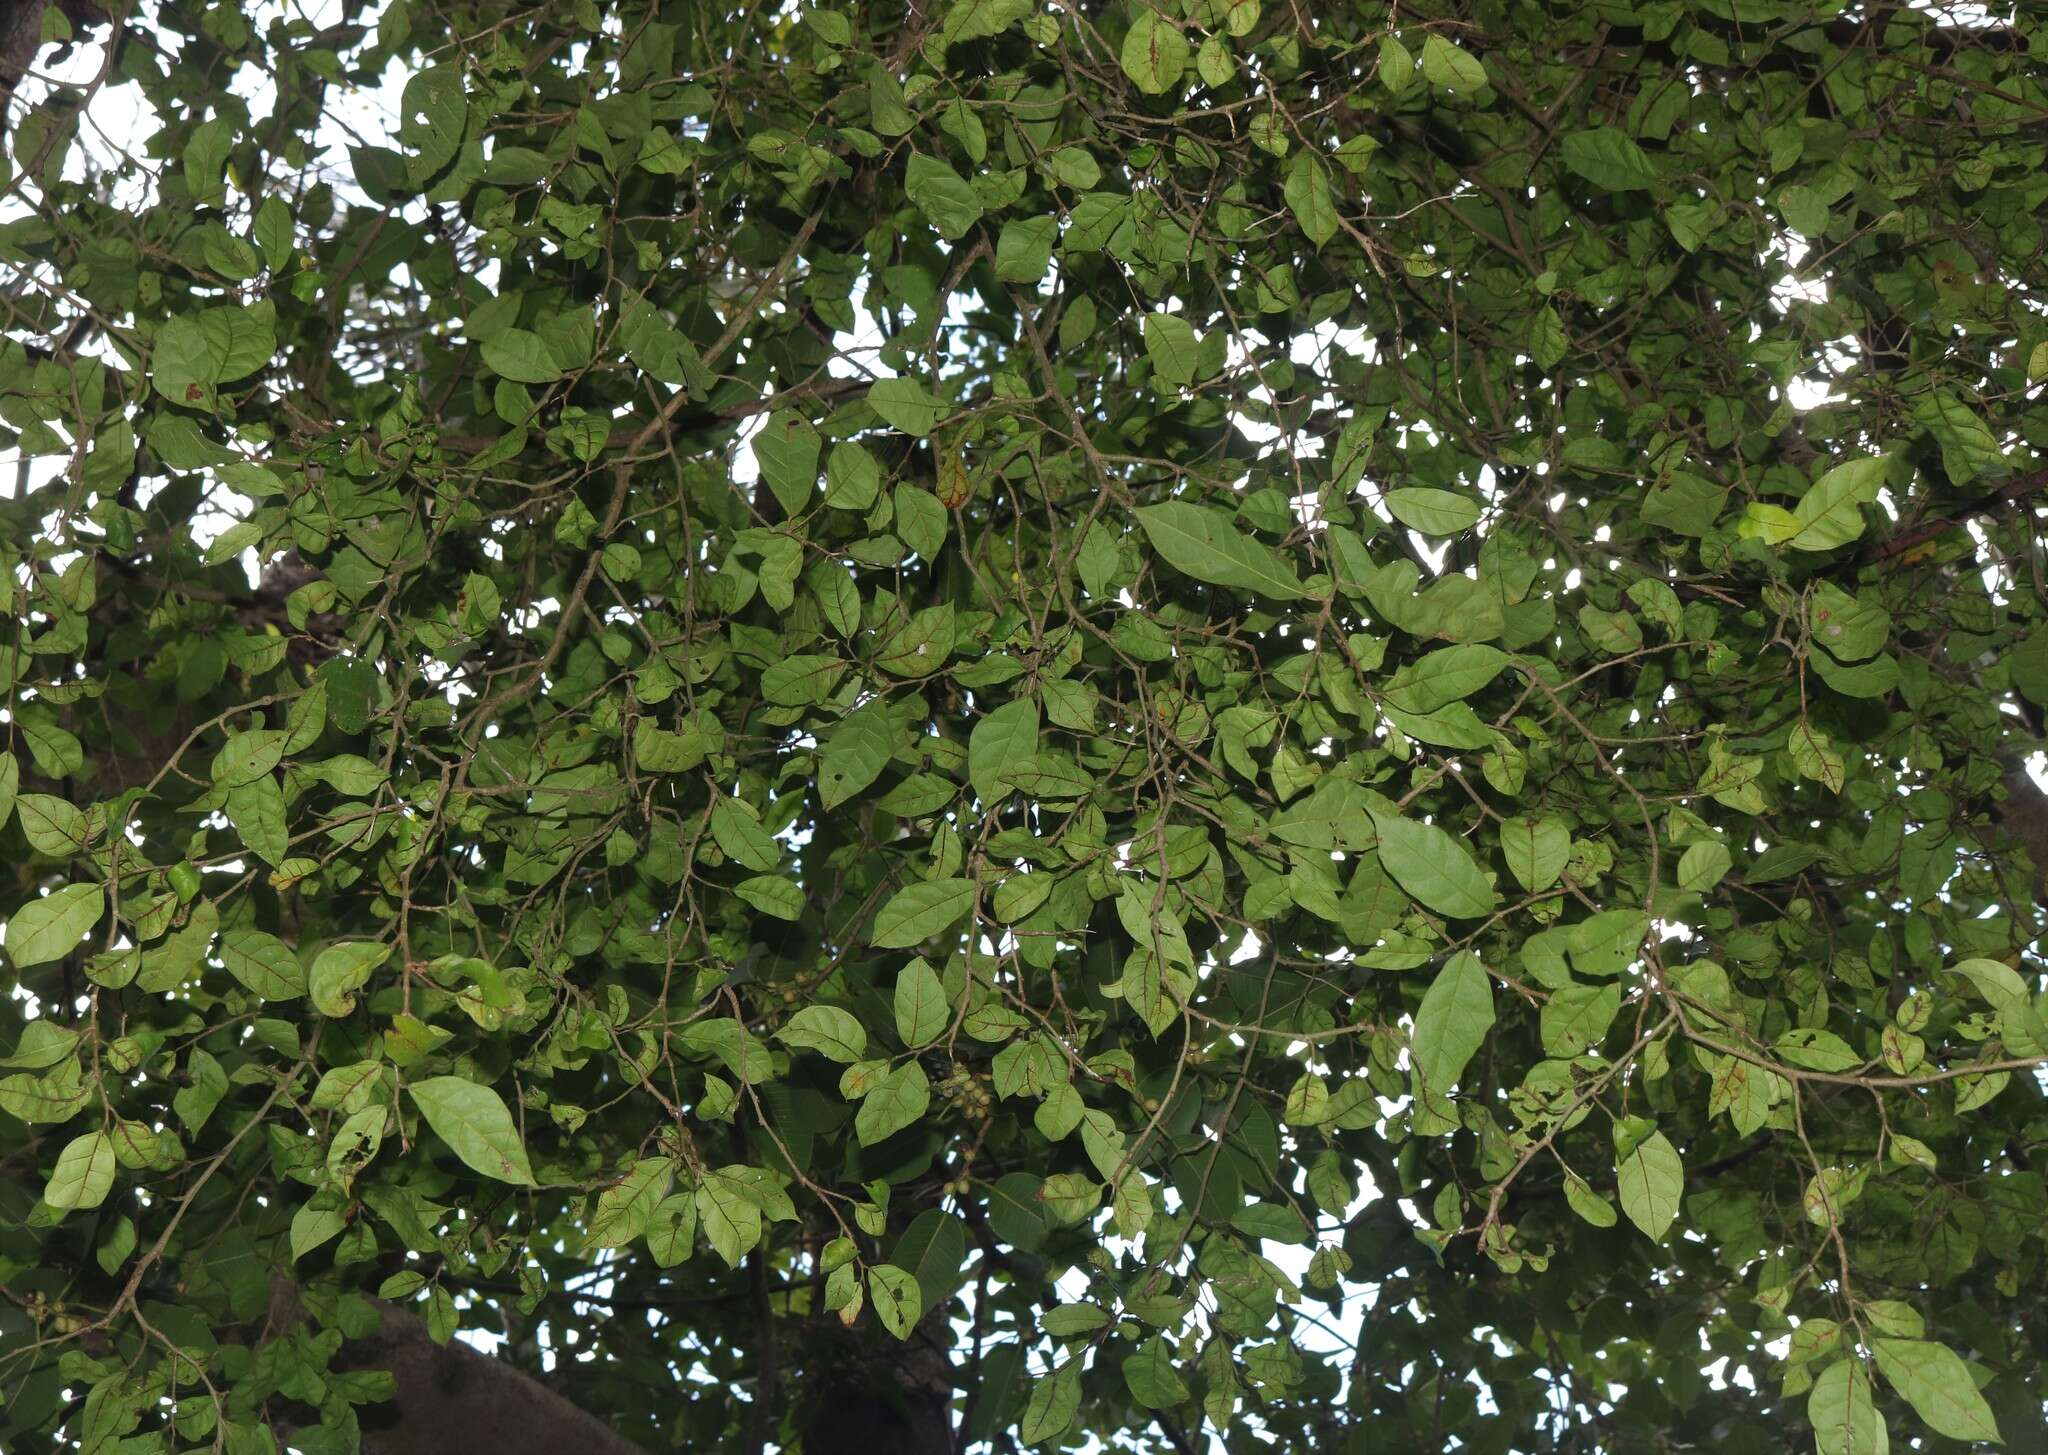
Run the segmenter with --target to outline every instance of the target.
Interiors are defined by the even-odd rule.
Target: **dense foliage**
[[[401,0],[333,12],[168,0],[130,19],[15,0],[69,84],[23,79],[9,109],[0,413],[22,466],[2,500],[0,911],[0,1444],[13,1451],[375,1450],[405,1373],[361,1351],[398,1306],[441,1342],[469,1330],[643,1449],[1045,1448],[1536,1451],[2045,1448],[2042,905],[2048,814],[2025,768],[2048,700],[2048,560],[2035,536],[2048,452],[2048,26],[1897,4],[919,0],[748,5]]]

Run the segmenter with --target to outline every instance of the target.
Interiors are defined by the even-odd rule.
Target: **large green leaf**
[[[526,1148],[503,1100],[490,1088],[456,1076],[442,1076],[409,1083],[406,1089],[431,1128],[465,1165],[488,1178],[527,1186],[535,1185]]]
[[[915,945],[952,927],[971,908],[976,890],[971,880],[949,878],[915,883],[898,892],[877,914],[871,939],[877,948],[902,948]]]
[[[1636,1226],[1654,1241],[1661,1241],[1677,1214],[1684,1187],[1684,1168],[1678,1152],[1661,1132],[1652,1132],[1615,1165],[1616,1186],[1623,1211]]]
[[[1135,514],[1150,543],[1169,564],[1189,575],[1212,584],[1247,589],[1275,599],[1295,599],[1305,594],[1300,580],[1278,551],[1237,530],[1228,518],[1214,509],[1179,500],[1139,508]]]
[[[1457,1083],[1496,1019],[1488,973],[1476,955],[1462,951],[1451,958],[1433,980],[1416,1013],[1411,1038],[1417,1069],[1431,1091],[1441,1094]]]
[[[26,968],[58,959],[75,949],[82,938],[96,927],[105,912],[105,892],[95,884],[68,884],[22,905],[7,922],[5,944],[8,956],[17,968]]]
[[[1378,835],[1381,862],[1400,887],[1428,908],[1451,917],[1469,919],[1488,915],[1495,907],[1498,897],[1467,847],[1443,829],[1374,808],[1371,817]]]
[[[1961,1441],[2000,1441],[1999,1426],[1962,1360],[1943,1344],[1928,1340],[1879,1338],[1871,1343],[1879,1370],[1886,1381],[1904,1397],[1923,1421],[1936,1432]]]

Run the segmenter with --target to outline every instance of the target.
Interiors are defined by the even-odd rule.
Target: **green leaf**
[[[730,1166],[705,1174],[697,1187],[695,1197],[698,1223],[714,1250],[732,1268],[737,1268],[741,1260],[760,1242],[763,1226],[762,1210],[745,1180],[736,1174],[748,1169]]]
[[[1374,809],[1371,816],[1378,835],[1382,866],[1403,890],[1428,908],[1453,918],[1474,919],[1489,915],[1498,904],[1495,892],[1465,844],[1440,828]]]
[[[9,958],[19,970],[62,958],[78,946],[80,940],[97,926],[105,910],[105,891],[96,884],[70,884],[57,888],[41,898],[30,900],[14,913],[6,926],[5,947]]]
[[[1731,867],[1732,856],[1728,848],[1718,840],[1706,840],[1688,846],[1680,858],[1675,875],[1680,888],[1689,892],[1702,893],[1719,883]]]
[[[1871,1341],[1879,1371],[1932,1430],[1956,1440],[2002,1442],[1997,1423],[1964,1362],[1943,1343],[1912,1339],[1878,1338]]]
[[[913,883],[897,893],[877,914],[870,942],[877,948],[908,948],[940,934],[955,924],[972,906],[975,890],[973,882],[959,877]]]
[[[660,1201],[649,1214],[644,1232],[652,1256],[658,1267],[669,1268],[685,1262],[693,1253],[699,1218],[696,1192],[676,1192]]]
[[[1477,955],[1460,951],[1448,961],[1425,993],[1415,1016],[1411,1041],[1417,1070],[1430,1091],[1440,1096],[1456,1084],[1495,1020],[1490,980]]]
[[[1408,713],[1429,713],[1452,702],[1467,698],[1491,681],[1508,662],[1507,653],[1480,643],[1441,648],[1398,670],[1382,689],[1388,703]]]
[[[866,1031],[852,1014],[838,1007],[813,1005],[800,1008],[774,1035],[789,1045],[815,1050],[833,1061],[849,1064],[858,1061],[864,1055],[867,1042]]]
[[[66,859],[84,852],[90,836],[86,816],[67,800],[50,795],[32,793],[19,795],[16,800],[16,811],[24,836],[37,851],[53,858]]]
[[[1882,486],[1889,462],[1885,456],[1857,459],[1831,469],[1815,481],[1791,513],[1800,529],[1786,541],[1793,549],[1818,551],[1832,549],[1856,540],[1862,534],[1865,523],[1861,507],[1874,500]]]
[[[220,385],[240,380],[266,365],[277,350],[273,308],[267,305],[255,307],[216,307],[172,318],[163,325],[151,354],[152,383],[159,394],[174,403],[211,410],[215,407],[215,390]]]
[[[1570,985],[1555,991],[1544,1005],[1540,1020],[1542,1044],[1549,1055],[1566,1059],[1579,1056],[1602,1041],[1620,1008],[1621,990],[1618,984],[1611,983],[1603,986]]]
[[[921,1293],[916,1279],[900,1268],[883,1264],[869,1267],[867,1280],[870,1298],[879,1319],[887,1330],[899,1340],[908,1338],[922,1313]]]
[[[1278,552],[1241,532],[1219,511],[1182,501],[1139,507],[1135,513],[1151,545],[1176,569],[1211,584],[1248,589],[1278,600],[1298,599],[1305,594],[1301,581]]]
[[[1330,186],[1328,172],[1320,158],[1311,152],[1305,151],[1297,154],[1290,167],[1284,189],[1284,196],[1304,234],[1319,249],[1337,233],[1339,223],[1335,198]]]
[[[1422,487],[1389,490],[1384,498],[1387,508],[1397,521],[1427,535],[1442,537],[1460,534],[1476,525],[1480,516],[1480,505],[1467,496],[1451,491]]]
[[[430,1126],[466,1166],[486,1177],[525,1186],[536,1186],[522,1139],[503,1100],[492,1089],[459,1077],[443,1076],[409,1083],[406,1089]]]
[[[351,1014],[356,1002],[355,992],[368,982],[369,973],[391,956],[393,946],[369,941],[357,941],[331,945],[320,951],[306,975],[307,992],[322,1015],[338,1018]]]
[[[1569,133],[1559,143],[1559,153],[1564,163],[1580,176],[1606,191],[1615,192],[1648,189],[1658,185],[1661,175],[1655,164],[1639,145],[1625,133],[1610,125]]]
[[[1119,52],[1122,71],[1142,93],[1157,96],[1177,88],[1189,58],[1190,45],[1180,28],[1144,0],[1140,0],[1140,8]]]
[[[916,1048],[930,1044],[945,1030],[951,1018],[952,1008],[936,973],[923,959],[915,959],[898,974],[894,992],[894,1018],[899,1037],[907,1047]]]
[[[507,328],[484,340],[480,350],[485,363],[502,377],[523,384],[548,384],[560,379],[564,372],[539,334],[524,329]]]
[[[941,236],[949,240],[961,238],[980,220],[984,209],[975,189],[942,160],[914,151],[907,164],[905,192]]]
[[[99,1206],[111,1189],[117,1165],[113,1140],[104,1131],[74,1137],[63,1149],[44,1190],[43,1201],[53,1208],[65,1210],[83,1210]]]
[[[1872,1376],[1854,1357],[1837,1361],[1816,1378],[1808,1402],[1808,1413],[1815,1430],[1818,1455],[1888,1455],[1889,1443],[1884,1419],[1875,1406]]]
[[[1575,1174],[1567,1174],[1564,1183],[1566,1201],[1573,1211],[1592,1226],[1603,1228],[1612,1227],[1619,1221],[1612,1205]]]
[[[1059,236],[1059,220],[1055,215],[1009,220],[1004,223],[999,236],[996,254],[997,281],[1037,286],[1050,265],[1053,248]]]
[[[292,1260],[296,1262],[312,1251],[341,1234],[348,1225],[342,1207],[336,1202],[323,1202],[317,1199],[295,1210],[289,1229],[289,1243]]]
[[[1558,881],[1569,859],[1571,842],[1568,829],[1555,818],[1518,817],[1502,822],[1500,829],[1501,852],[1511,871],[1526,890],[1539,893]]]
[[[1122,1370],[1126,1386],[1135,1400],[1146,1409],[1168,1409],[1185,1402],[1190,1394],[1174,1365],[1171,1348],[1163,1338],[1154,1337],[1141,1344],[1137,1352],[1123,1359]]]
[[[1391,33],[1381,39],[1374,75],[1386,89],[1397,98],[1406,92],[1414,78],[1415,62],[1412,53]]]
[[[897,1067],[877,1082],[862,1100],[855,1121],[856,1138],[861,1146],[870,1146],[910,1126],[923,1117],[930,1104],[929,1080],[922,1066],[913,1059]]]
[[[781,859],[781,849],[777,841],[764,830],[750,808],[737,799],[721,795],[713,799],[710,815],[711,832],[720,849],[735,861],[757,871],[768,872],[778,869]]]
[[[1431,84],[1454,93],[1477,92],[1488,85],[1488,76],[1480,60],[1453,42],[1432,33],[1424,42],[1421,57],[1422,72]]]
[[[793,518],[804,512],[817,481],[822,441],[817,431],[802,417],[785,411],[772,415],[753,440],[753,451],[761,473],[787,517]]]
[[[1061,1338],[1092,1332],[1109,1324],[1112,1318],[1106,1309],[1090,1304],[1066,1304],[1047,1310],[1040,1318],[1040,1326],[1047,1333]]]
[[[274,936],[258,930],[240,929],[226,932],[221,937],[219,951],[222,963],[232,976],[246,988],[266,1001],[288,1000],[306,995],[308,987],[307,972],[287,945]]]
[[[1193,326],[1179,314],[1153,312],[1145,315],[1142,328],[1143,340],[1157,378],[1174,388],[1183,388],[1193,382],[1199,365],[1199,343]]]
[[[655,1207],[667,1194],[677,1162],[673,1157],[662,1156],[637,1160],[624,1178],[601,1191],[594,1204],[589,1222],[587,1248],[618,1248],[630,1243],[645,1231]]]
[[[1617,1190],[1623,1211],[1636,1226],[1653,1241],[1661,1242],[1678,1212],[1684,1185],[1684,1170],[1678,1152],[1661,1132],[1653,1132],[1616,1163]]]
[[[920,381],[908,378],[891,378],[877,381],[868,392],[868,403],[881,418],[900,431],[920,438],[928,435],[947,414],[949,406],[935,395]]]
[[[1033,761],[1039,747],[1040,719],[1037,703],[1027,698],[1010,701],[988,713],[977,722],[969,738],[968,770],[971,784],[983,804],[992,808],[1013,791],[1005,780],[1007,774]]]
[[[961,1218],[940,1208],[927,1208],[916,1216],[890,1253],[889,1264],[909,1273],[917,1282],[923,1311],[941,1309],[962,1281],[962,1270],[968,1254],[967,1234]]]
[[[1079,1407],[1081,1364],[1079,1357],[1070,1357],[1054,1370],[1050,1376],[1034,1383],[1018,1428],[1018,1436],[1027,1446],[1047,1444],[1060,1438],[1072,1424]]]

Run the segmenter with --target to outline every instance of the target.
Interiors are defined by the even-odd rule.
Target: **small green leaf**
[[[1808,1412],[1815,1431],[1817,1455],[1887,1455],[1889,1448],[1888,1433],[1881,1413],[1875,1407],[1872,1377],[1860,1361],[1852,1357],[1836,1362],[1818,1376],[1809,1395]]]
[[[289,947],[276,937],[258,930],[240,929],[226,932],[221,937],[219,954],[223,965],[238,982],[264,1000],[273,1001],[292,999],[307,994],[308,974]]]
[[[1134,1399],[1146,1409],[1168,1409],[1187,1401],[1189,1393],[1174,1364],[1171,1348],[1164,1339],[1156,1336],[1143,1343],[1137,1352],[1125,1358],[1122,1367],[1125,1383]]]
[[[1308,150],[1297,154],[1289,169],[1284,188],[1284,195],[1305,236],[1319,249],[1338,231],[1339,220],[1327,170],[1320,158]]]
[[[322,1015],[337,1018],[351,1014],[356,1002],[355,992],[367,983],[371,971],[386,960],[392,952],[392,946],[370,941],[357,941],[330,945],[319,952],[306,976],[307,992]]]
[[[1585,1181],[1574,1174],[1567,1174],[1564,1184],[1566,1200],[1574,1212],[1591,1225],[1603,1228],[1614,1226],[1618,1219],[1612,1204],[1593,1190]]]
[[[1564,824],[1553,818],[1518,817],[1503,822],[1500,829],[1500,840],[1503,856],[1516,879],[1530,892],[1540,892],[1557,882],[1568,862],[1570,853],[1570,835]]]
[[[1061,1437],[1072,1423],[1079,1407],[1081,1364],[1079,1357],[1070,1357],[1054,1370],[1051,1376],[1034,1383],[1018,1428],[1019,1437],[1026,1445],[1035,1446],[1049,1443]]]
[[[705,1174],[697,1187],[695,1198],[699,1224],[713,1248],[730,1267],[736,1268],[743,1257],[760,1242],[763,1225],[762,1210],[742,1174],[750,1169],[729,1166]]]
[[[1445,537],[1460,534],[1477,524],[1481,513],[1479,503],[1466,495],[1434,488],[1412,487],[1389,491],[1384,498],[1387,508],[1397,521],[1426,535]]]
[[[993,808],[1013,791],[1005,780],[1007,774],[1031,762],[1039,750],[1040,714],[1036,702],[1026,698],[1010,701],[988,713],[977,722],[969,738],[968,770],[970,782],[984,805]]]
[[[1056,216],[1006,220],[999,235],[996,257],[996,272],[998,281],[1037,286],[1050,264],[1052,251],[1059,235],[1059,222]]]
[[[803,512],[816,485],[822,441],[816,429],[800,416],[784,411],[773,414],[754,438],[752,448],[761,473],[787,517],[794,518]]]
[[[1681,889],[1694,893],[1702,893],[1719,883],[1731,867],[1732,856],[1728,848],[1718,840],[1705,840],[1688,846],[1680,858],[1676,873],[1677,883]]]

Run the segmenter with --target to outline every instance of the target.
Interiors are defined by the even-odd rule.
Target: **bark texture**
[[[610,1429],[602,1420],[506,1362],[484,1354],[458,1340],[436,1346],[418,1318],[387,1304],[378,1333],[345,1346],[350,1364],[389,1370],[397,1386],[393,1401],[361,1407],[364,1455],[646,1455],[640,1446]]]

